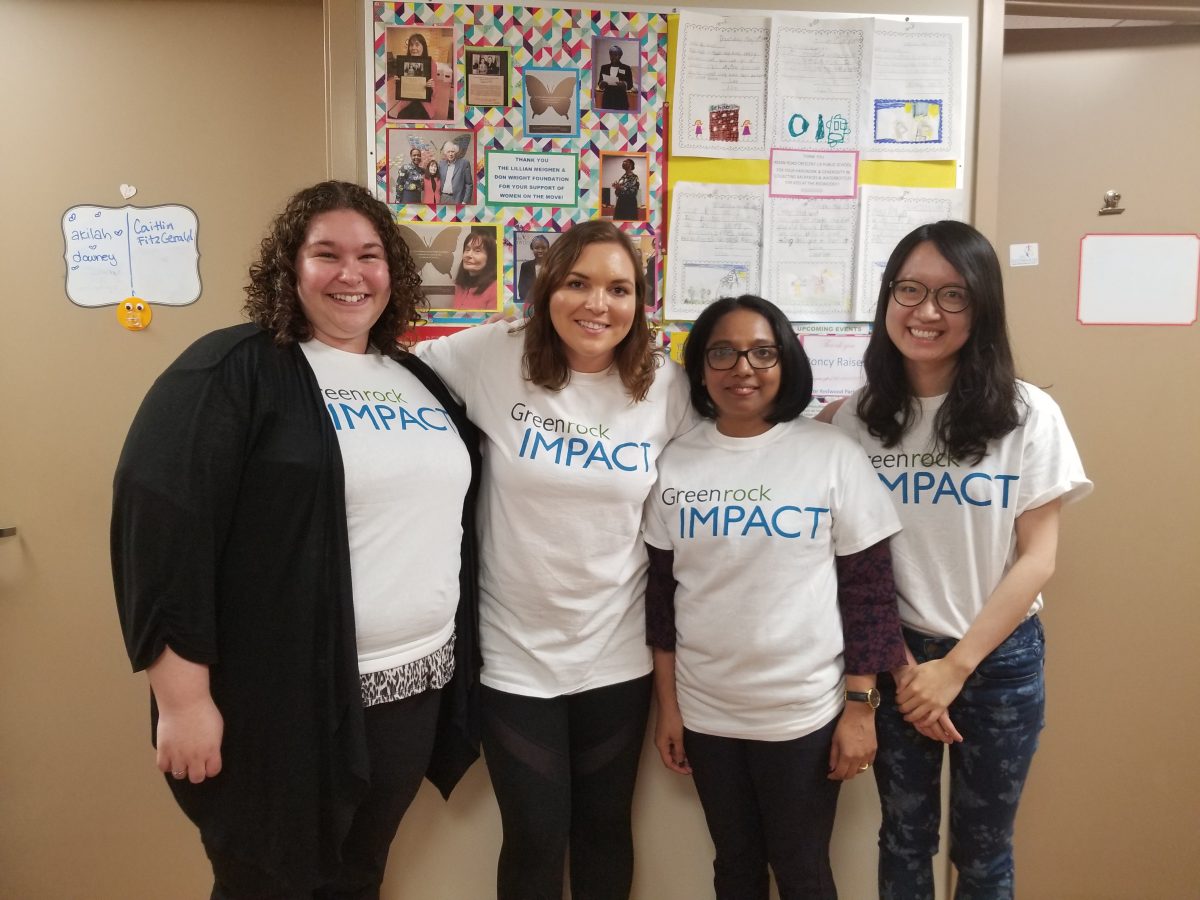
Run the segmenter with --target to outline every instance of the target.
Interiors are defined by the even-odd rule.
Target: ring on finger
[[[870,768],[871,764],[868,762],[862,764],[858,769],[859,772],[866,772]]]
[[[186,774],[186,770],[172,770],[171,775],[176,778],[183,778]]]

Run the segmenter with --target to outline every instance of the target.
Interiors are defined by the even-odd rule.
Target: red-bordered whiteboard
[[[1085,234],[1081,240],[1078,289],[1077,320],[1083,325],[1190,325],[1195,323],[1200,305],[1200,235],[1194,234]]]

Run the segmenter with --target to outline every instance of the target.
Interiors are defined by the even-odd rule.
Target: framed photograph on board
[[[388,122],[417,122],[452,123],[457,118],[454,56],[455,44],[454,28],[442,26],[393,26],[386,29],[387,116]]]
[[[516,231],[513,235],[514,263],[515,278],[513,288],[514,302],[519,306],[529,301],[530,292],[542,267],[543,262],[551,246],[561,235],[556,231]]]
[[[575,137],[579,135],[579,101],[580,69],[544,67],[524,67],[524,132],[529,137]]]
[[[648,152],[629,153],[602,151],[600,169],[601,195],[601,217],[621,221],[646,221],[648,208]]]
[[[468,47],[464,50],[466,78],[466,102],[467,106],[492,107],[508,107],[510,103],[510,50],[503,47]]]
[[[641,104],[639,86],[641,82],[641,43],[635,38],[602,37],[592,40],[592,108],[604,112],[626,112],[639,113]]]
[[[498,249],[501,226],[463,223],[427,223],[407,222],[398,226],[418,270],[431,312],[464,312],[491,313],[500,310],[498,286],[500,263]]]
[[[387,170],[387,202],[401,204],[423,204],[431,206],[458,206],[476,203],[477,182],[475,132],[462,129],[388,128],[386,136]]]

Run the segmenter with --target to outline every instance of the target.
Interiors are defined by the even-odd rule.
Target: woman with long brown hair
[[[481,497],[481,645],[484,656],[484,747],[505,830],[498,875],[499,900],[560,896],[568,844],[573,895],[598,900],[624,900],[630,891],[633,861],[630,807],[649,704],[652,662],[644,637],[643,597],[648,561],[639,531],[643,504],[656,478],[656,461],[666,442],[689,423],[688,389],[680,371],[653,350],[644,313],[645,284],[630,240],[609,221],[575,225],[552,245],[527,301],[530,316],[521,326],[493,323],[419,346],[417,351],[463,401],[485,438],[483,493]]]
[[[496,311],[498,306],[497,263],[497,248],[494,228],[486,227],[472,228],[464,241],[459,265],[454,280],[453,309],[460,310]]]

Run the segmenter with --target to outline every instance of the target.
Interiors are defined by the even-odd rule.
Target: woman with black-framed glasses
[[[651,562],[646,601],[648,641],[654,648],[658,716],[655,740],[663,762],[671,771],[693,775],[716,851],[714,884],[718,898],[768,898],[768,866],[774,873],[782,900],[836,898],[828,852],[840,783],[866,771],[874,758],[875,677],[904,660],[887,540],[899,527],[888,498],[855,444],[836,430],[801,417],[811,397],[812,370],[783,312],[763,298],[746,295],[718,300],[697,318],[683,352],[693,406],[706,421],[670,443],[659,460],[659,477],[647,508],[645,534]]]
[[[880,897],[919,900],[933,896],[931,859],[939,844],[941,769],[945,744],[951,744],[950,855],[959,872],[957,897],[1010,898],[1013,894],[1012,833],[1018,802],[1043,722],[1044,699],[1041,589],[1053,572],[1061,506],[1086,495],[1092,489],[1058,406],[1044,391],[1016,379],[1006,326],[1000,266],[990,242],[968,224],[945,221],[919,227],[899,242],[884,270],[872,337],[865,355],[866,386],[857,394],[821,413],[858,440],[888,489],[904,527],[894,540],[896,584],[908,653],[907,663],[880,679],[878,782],[882,806],[879,875]]]

